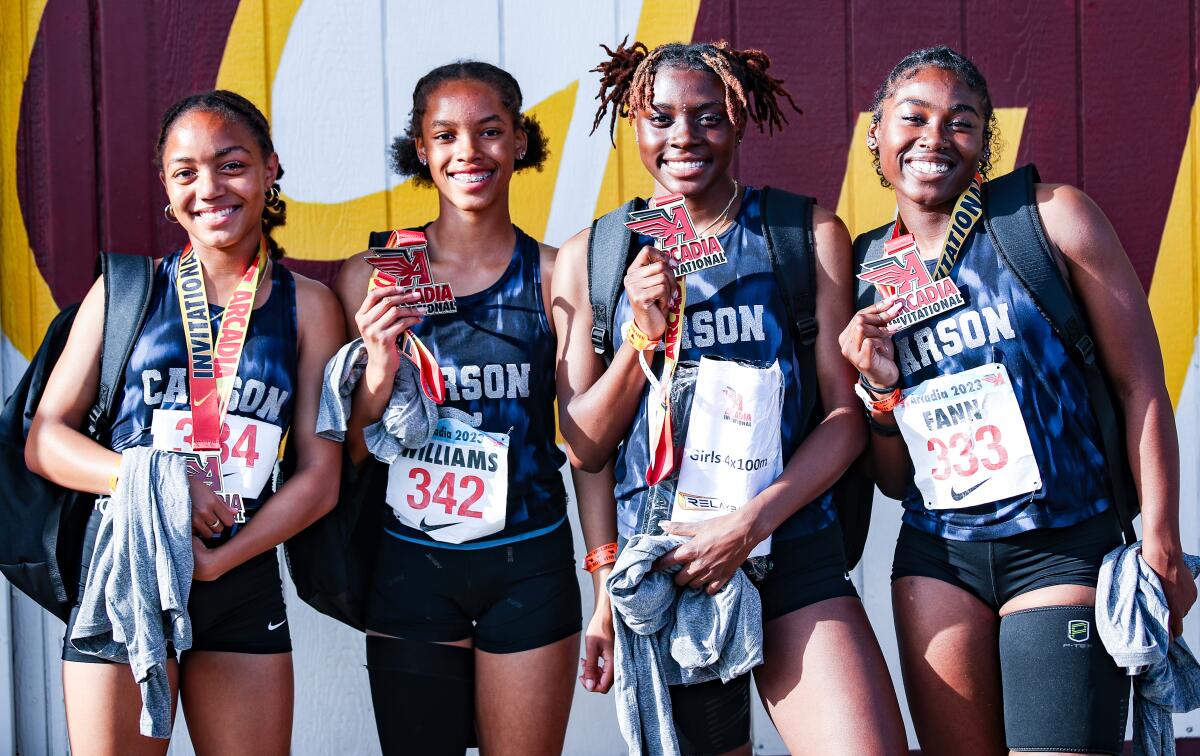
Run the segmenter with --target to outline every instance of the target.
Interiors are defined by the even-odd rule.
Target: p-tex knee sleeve
[[[383,755],[407,754],[462,755],[467,748],[476,746],[474,707],[474,652],[470,648],[368,635],[366,643],[368,673],[377,729]]]
[[[1130,681],[1107,653],[1095,630],[1095,608],[1088,606],[1047,606],[1015,612],[1001,618],[999,642],[1007,746],[1014,751],[1055,751],[1120,754],[1123,749]]]

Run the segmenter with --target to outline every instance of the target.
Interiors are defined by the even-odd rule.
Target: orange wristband
[[[590,551],[586,556],[584,562],[584,568],[587,572],[592,573],[602,567],[615,563],[618,551],[618,547],[617,543],[613,542],[598,547]]]
[[[872,409],[881,412],[892,412],[899,404],[902,397],[902,393],[900,388],[896,388],[888,394],[872,402]]]
[[[637,351],[643,351],[656,348],[659,344],[660,340],[652,339],[639,328],[633,320],[629,320],[624,323],[622,327],[622,334],[625,341]]]

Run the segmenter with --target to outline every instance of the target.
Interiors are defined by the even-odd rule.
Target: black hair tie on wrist
[[[892,385],[888,387],[877,387],[870,383],[861,372],[859,375],[859,384],[869,392],[878,396],[885,396],[892,393],[899,387],[898,383]]]

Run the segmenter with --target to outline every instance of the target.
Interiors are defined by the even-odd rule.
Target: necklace
[[[702,237],[719,222],[727,220],[726,215],[729,210],[736,199],[738,195],[738,183],[736,179],[733,180],[733,191],[729,200],[717,217],[711,222],[701,231],[696,236]]]

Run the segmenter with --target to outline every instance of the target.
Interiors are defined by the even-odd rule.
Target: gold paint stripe
[[[16,153],[21,101],[28,73],[29,60],[46,4],[46,0],[31,0],[27,2],[0,2],[0,139],[0,292],[0,322],[8,339],[27,359],[31,358],[50,321],[59,310],[33,256],[22,214],[17,186]]]
[[[1190,118],[1190,126],[1157,256],[1149,294],[1149,301],[1162,351],[1167,386],[1173,405],[1178,407],[1187,374],[1195,354],[1200,313],[1200,307],[1197,298],[1200,291],[1200,261],[1196,252],[1200,247],[1200,225],[1197,221],[1197,213],[1200,209],[1198,194],[1200,190],[1200,157],[1197,153],[1197,143],[1200,132],[1200,101],[1194,103]]]
[[[635,196],[649,196],[653,190],[653,179],[643,167],[628,121],[619,121],[616,130],[616,148],[609,156],[597,200],[595,215],[600,216]],[[700,4],[700,0],[645,0],[642,7],[636,38],[652,49],[658,45],[678,41],[691,41]],[[590,138],[607,138],[607,124],[606,120]]]

